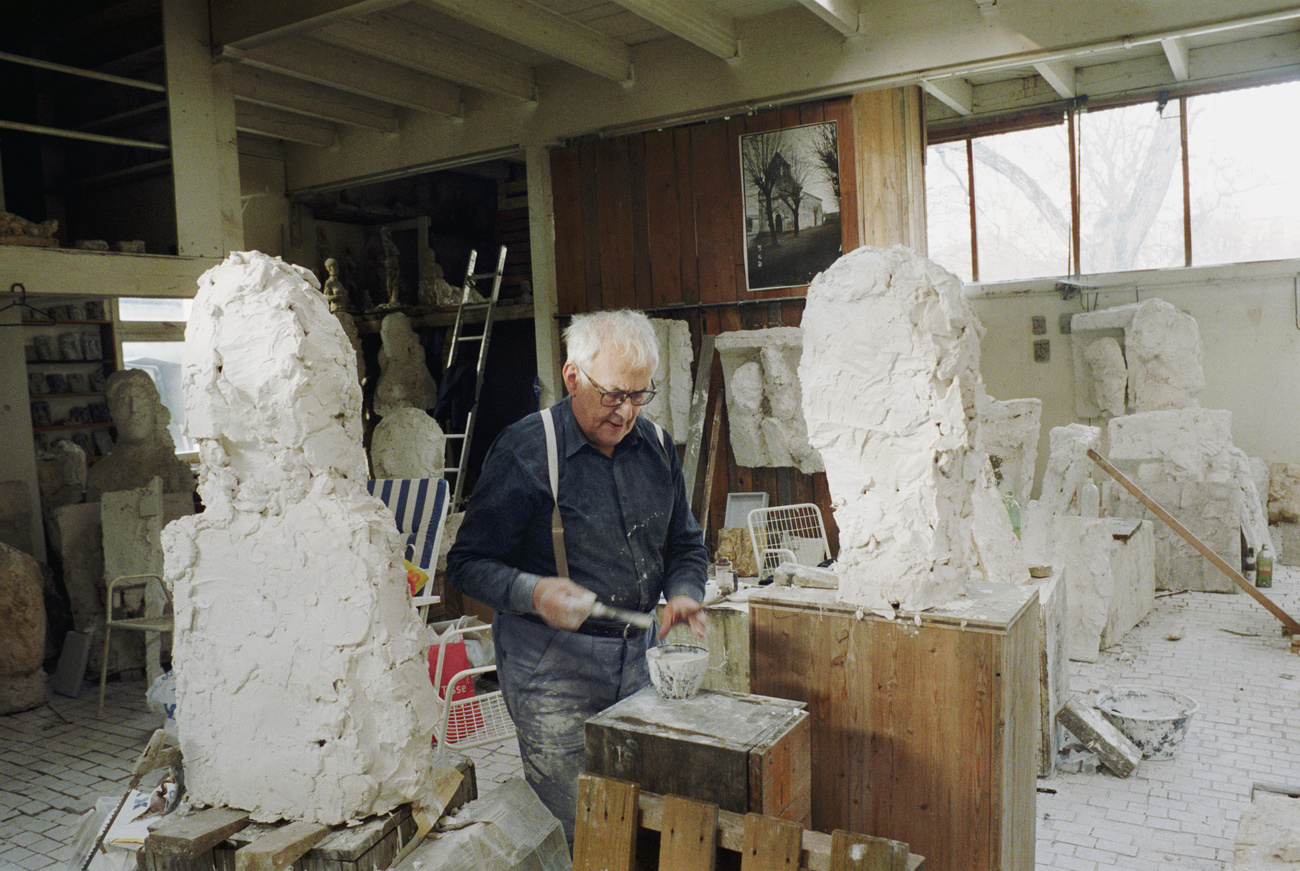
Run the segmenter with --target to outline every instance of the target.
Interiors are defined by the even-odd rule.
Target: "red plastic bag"
[[[447,726],[447,740],[453,744],[474,734],[484,726],[482,714],[477,703],[454,704],[474,696],[473,676],[467,676],[456,682],[451,691],[451,701],[447,701],[447,684],[454,675],[470,667],[465,644],[463,637],[452,641],[430,647],[428,658],[430,681],[437,686],[439,697],[446,704],[453,704]],[[441,678],[439,679],[437,670],[438,650],[445,648]],[[433,741],[438,742],[435,734]]]

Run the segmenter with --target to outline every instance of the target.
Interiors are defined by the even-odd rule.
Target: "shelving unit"
[[[109,318],[57,317],[49,320],[33,318],[23,321],[29,397],[35,446],[38,451],[61,438],[69,438],[85,450],[89,461],[97,460],[109,450],[115,435],[107,406],[104,384],[111,373],[117,369],[113,321]],[[107,302],[93,300],[67,306],[53,305],[55,311],[95,306],[106,312],[111,311]],[[69,389],[78,386],[92,389]],[[75,384],[84,379],[85,385]]]

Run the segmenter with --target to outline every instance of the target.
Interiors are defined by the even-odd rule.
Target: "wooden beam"
[[[860,9],[858,0],[798,0],[802,5],[834,29],[846,37],[860,35]]]
[[[734,19],[702,6],[695,0],[614,0],[618,5],[724,60],[736,59],[739,54],[739,42]]]
[[[923,80],[921,84],[924,90],[964,117],[973,114],[973,89],[969,81],[965,79],[944,79],[940,80]]]
[[[1190,75],[1189,52],[1185,37],[1171,37],[1160,41],[1171,70],[1176,80],[1181,82],[1189,79]]]
[[[662,818],[660,860],[661,867],[689,871],[714,871],[716,856],[718,806],[709,803],[674,795],[664,796]]]
[[[573,871],[631,871],[635,866],[639,786],[625,781],[586,774],[579,775],[573,859]]]
[[[1076,85],[1076,71],[1073,64],[1063,61],[1054,61],[1035,64],[1034,68],[1045,81],[1063,98],[1072,99],[1077,96]]]
[[[629,46],[594,29],[578,23],[532,0],[417,0],[422,4],[454,16],[466,22],[615,82],[628,83],[633,78]]]
[[[330,122],[372,129],[387,133],[397,133],[398,123],[395,112],[387,105],[371,99],[281,74],[245,65],[233,65],[231,88],[236,99],[243,103],[278,109]]]
[[[211,39],[214,46],[252,48],[295,35],[301,35],[333,21],[365,15],[398,5],[405,0],[279,0],[222,0],[211,4]]]
[[[390,14],[376,14],[363,19],[328,25],[312,32],[311,39],[381,59],[427,75],[524,101],[536,100],[536,86],[531,68],[514,60],[490,54]]]
[[[104,287],[112,287],[115,295],[134,297],[175,298],[191,298],[195,295],[198,277],[221,261],[216,257],[192,257],[149,254],[138,255],[70,249],[32,248],[0,245],[0,283],[7,287],[14,282],[23,282],[30,293],[79,297],[102,296]]]
[[[461,93],[456,86],[420,74],[406,68],[306,39],[288,38],[270,46],[246,50],[225,47],[220,57],[387,103],[427,113],[459,118],[462,114]]]
[[[236,106],[236,127],[239,131],[259,134],[288,141],[320,147],[331,147],[337,140],[337,131],[332,125],[316,122],[306,118],[259,105],[240,103]]]
[[[303,856],[330,833],[330,827],[307,821],[293,821],[259,837],[235,852],[235,871],[282,871]]]
[[[1113,773],[1120,777],[1128,777],[1140,764],[1142,757],[1141,753],[1131,740],[1097,711],[1077,697],[1071,697],[1057,714],[1057,720],[1090,750],[1097,754],[1098,759]]]

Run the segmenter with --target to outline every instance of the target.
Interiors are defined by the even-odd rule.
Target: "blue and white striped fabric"
[[[449,487],[446,479],[372,479],[367,482],[368,491],[385,503],[393,513],[399,530],[406,538],[404,558],[430,574],[434,574],[443,525],[449,502]]]

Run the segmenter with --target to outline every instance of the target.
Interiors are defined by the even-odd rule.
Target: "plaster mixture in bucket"
[[[1200,707],[1195,701],[1179,693],[1145,686],[1124,685],[1115,687],[1101,695],[1097,704],[1102,714],[1132,741],[1141,752],[1144,759],[1168,760],[1173,758],[1186,735],[1191,717]]]
[[[665,700],[679,700],[691,698],[698,692],[708,667],[708,650],[700,646],[685,644],[666,644],[647,650],[647,663],[652,683]]]

